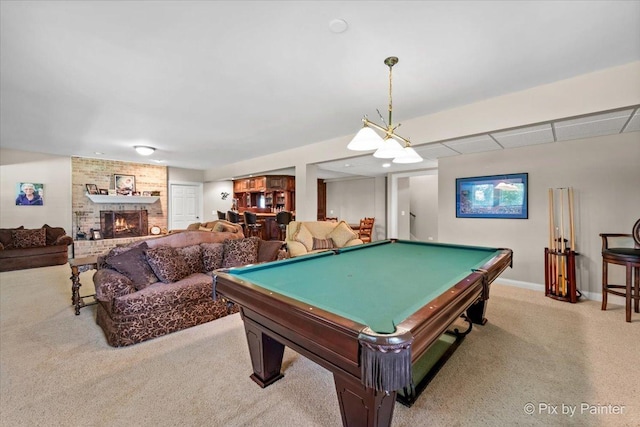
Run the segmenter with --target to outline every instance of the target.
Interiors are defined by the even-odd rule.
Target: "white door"
[[[197,185],[183,184],[171,184],[171,202],[170,206],[171,224],[170,230],[179,230],[186,229],[188,225],[196,222],[200,222],[200,194],[202,190],[201,186]]]

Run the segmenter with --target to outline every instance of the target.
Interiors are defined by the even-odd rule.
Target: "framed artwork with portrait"
[[[97,185],[95,184],[86,184],[86,187],[88,194],[92,195],[96,195],[99,194]]]
[[[44,184],[40,183],[24,182],[18,182],[16,188],[16,198],[15,202],[16,206],[40,206],[44,205],[43,192],[44,194]]]
[[[133,195],[135,191],[135,175],[114,174],[114,186],[117,195]]]

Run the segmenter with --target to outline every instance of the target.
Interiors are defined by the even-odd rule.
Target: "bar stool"
[[[217,213],[218,219],[221,220],[226,220],[226,213],[218,210]]]
[[[238,224],[241,222],[240,219],[240,215],[238,212],[229,210],[231,211],[228,211],[226,216],[228,221],[234,223]]]
[[[246,211],[244,213],[244,221],[248,236],[256,236],[262,238],[262,224],[257,222],[257,216],[254,212]]]
[[[638,314],[640,306],[640,219],[634,224],[632,234],[602,233],[600,235],[602,239],[602,254],[603,262],[602,269],[603,273],[602,286],[602,310],[606,310],[607,304],[607,297],[609,293],[616,295],[625,297],[625,306],[626,322],[631,322],[631,302],[633,299],[634,311]],[[611,284],[608,281],[608,264],[624,265],[626,269],[626,281],[625,285]],[[609,248],[609,238],[633,237],[635,243],[634,248],[623,247],[621,248]]]
[[[276,222],[279,228],[279,240],[284,241],[286,237],[286,229],[288,224],[292,221],[293,217],[292,213],[288,211],[281,211],[276,214]]]

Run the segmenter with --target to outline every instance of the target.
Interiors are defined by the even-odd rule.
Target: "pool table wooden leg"
[[[267,335],[249,319],[245,317],[244,322],[245,330],[254,373],[249,377],[255,382],[263,388],[267,387],[284,376],[281,372],[282,360],[285,346]]]
[[[334,372],[334,380],[340,407],[343,424],[346,427],[377,427],[390,426],[393,414],[397,391],[387,393],[364,387],[360,380],[338,372]]]
[[[472,323],[483,325],[487,323],[487,320],[485,316],[486,309],[486,305],[487,301],[482,299],[471,305],[467,310],[467,316]]]

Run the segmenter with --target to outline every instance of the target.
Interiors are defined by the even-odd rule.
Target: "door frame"
[[[199,196],[198,217],[202,220],[204,212],[203,191],[203,182],[173,181],[169,181],[168,186],[168,227],[170,231],[172,229],[173,221],[173,215],[172,198],[173,186],[176,185],[190,186],[197,187],[196,190]]]

